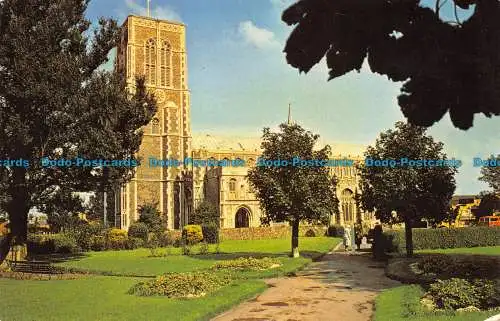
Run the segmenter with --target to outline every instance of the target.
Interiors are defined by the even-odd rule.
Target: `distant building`
[[[473,212],[479,205],[481,201],[480,197],[476,195],[456,195],[452,197],[450,203],[451,209],[457,211],[457,216],[454,223],[454,226],[459,227],[469,226],[475,222],[476,218]]]

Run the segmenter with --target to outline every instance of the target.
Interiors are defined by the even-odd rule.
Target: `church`
[[[187,224],[189,216],[200,202],[206,200],[215,205],[220,216],[220,228],[259,227],[262,212],[246,178],[248,170],[254,165],[261,153],[259,137],[234,137],[192,132],[186,44],[186,26],[180,23],[132,15],[127,18],[122,27],[121,41],[117,51],[116,68],[126,79],[129,92],[134,92],[135,76],[145,76],[147,88],[157,97],[158,111],[151,121],[144,129],[143,141],[137,156],[142,162],[132,180],[117,191],[115,225],[126,230],[138,217],[137,206],[148,203],[155,203],[162,215],[167,215],[169,228],[178,229]],[[358,177],[354,166],[332,166],[329,171],[338,178],[337,195],[340,202],[340,215],[332,218],[332,224],[352,224],[358,220],[373,221],[373,214],[358,212],[354,198],[358,184]],[[182,163],[178,166],[147,166],[147,160],[152,157],[165,160],[170,159],[183,160],[187,158],[206,160],[239,160],[245,166],[195,166]],[[364,146],[345,144],[329,144],[334,151],[341,151],[340,155],[332,155],[336,159],[346,158],[361,162]]]

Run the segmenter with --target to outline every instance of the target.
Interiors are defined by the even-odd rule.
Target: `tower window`
[[[170,87],[172,82],[171,81],[172,53],[171,46],[169,42],[165,41],[162,45],[161,50],[161,56],[160,61],[161,59],[160,68],[161,86],[165,86]]]
[[[160,134],[160,126],[159,119],[155,117],[154,119],[153,117],[152,124],[152,134]]]
[[[156,84],[156,47],[154,39],[150,39],[146,42],[145,49],[145,79],[147,84],[154,85]]]
[[[236,179],[231,179],[229,183],[229,190],[232,192],[234,192],[236,188]]]

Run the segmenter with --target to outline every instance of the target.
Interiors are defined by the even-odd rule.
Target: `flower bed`
[[[215,264],[212,268],[216,270],[228,269],[229,270],[265,270],[282,266],[278,260],[266,257],[261,259],[251,258],[253,257],[244,258],[242,257],[237,259],[221,261]]]
[[[170,298],[191,298],[204,296],[208,293],[212,292],[231,282],[229,275],[220,275],[208,272],[187,272],[185,273],[169,273],[158,277],[154,280],[145,282],[141,282],[133,286],[128,292],[130,294],[134,294],[140,296],[164,296]]]

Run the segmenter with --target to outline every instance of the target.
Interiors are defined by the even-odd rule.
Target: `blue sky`
[[[397,103],[400,84],[391,82],[384,76],[372,74],[366,64],[360,73],[353,72],[343,77],[327,82],[328,75],[325,62],[318,65],[308,74],[300,74],[287,64],[282,52],[286,39],[292,29],[281,22],[280,16],[284,8],[295,1],[287,0],[151,0],[152,17],[183,22],[187,25],[187,38],[189,85],[191,91],[192,125],[193,132],[207,132],[217,134],[259,136],[263,127],[275,127],[286,119],[289,101],[292,105],[293,119],[308,129],[319,134],[333,145],[337,142],[369,145],[373,143],[381,131],[392,128],[395,122],[404,119]],[[476,115],[473,128],[465,132],[453,127],[447,114],[441,121],[430,128],[429,132],[435,139],[445,143],[445,150],[450,158],[460,159],[464,163],[457,176],[457,194],[474,194],[486,189],[486,185],[478,181],[479,169],[472,166],[473,157],[487,158],[492,154],[500,154],[500,117],[489,119],[481,115]],[[128,14],[145,14],[146,0],[93,0],[89,7],[88,16],[93,22],[100,16],[114,17],[121,23]],[[448,3],[442,7],[442,17],[446,20],[454,20],[453,7]],[[467,13],[459,9],[459,18],[467,18]],[[425,1],[431,6],[435,2]]]

